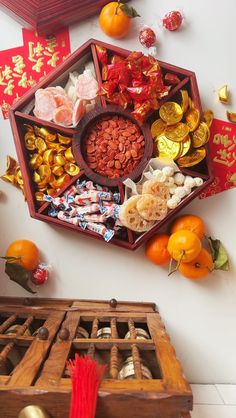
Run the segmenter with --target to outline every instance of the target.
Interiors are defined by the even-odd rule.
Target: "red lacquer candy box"
[[[123,203],[125,196],[124,179],[129,178],[138,183],[145,167],[152,157],[156,156],[150,128],[157,117],[158,107],[168,102],[177,103],[183,90],[189,96],[192,107],[197,110],[202,121],[201,105],[195,73],[163,62],[158,62],[164,80],[169,80],[168,92],[161,98],[156,110],[151,109],[144,125],[137,118],[141,104],[128,105],[126,111],[107,101],[110,96],[99,95],[96,100],[96,107],[84,116],[76,127],[64,127],[53,122],[43,120],[35,116],[33,112],[35,104],[35,92],[46,87],[65,86],[70,73],[81,71],[87,63],[93,64],[96,78],[100,89],[104,82],[104,66],[98,53],[99,48],[105,48],[109,57],[115,57],[116,62],[131,55],[129,51],[92,39],[79,48],[56,69],[47,76],[20,99],[9,112],[18,158],[21,168],[30,215],[36,219],[66,228],[100,240],[105,240],[112,244],[132,250],[136,249],[148,240],[164,225],[168,222],[185,206],[202,192],[213,180],[208,144],[205,145],[206,157],[196,165],[179,168],[184,175],[202,179],[202,184],[181,200],[175,208],[171,208],[163,219],[153,223],[149,230],[139,233],[122,226],[113,219],[109,225],[100,224],[108,207],[112,206],[115,212],[117,203]],[[84,216],[83,208],[73,209],[77,217],[70,217],[62,211],[60,216],[54,216],[50,198],[43,202],[36,197],[46,189],[44,180],[48,170],[52,172],[53,184],[56,202],[63,207],[85,199],[90,211]],[[103,126],[109,135],[113,131],[113,138],[119,138],[119,126],[125,123],[128,130],[141,153],[140,159],[134,146],[129,150],[129,142],[123,138],[123,143],[116,148],[111,140],[103,141],[99,136],[99,131]],[[68,197],[69,193],[77,188],[83,188],[86,183],[86,195]],[[94,215],[94,207],[98,209],[101,199],[105,199],[104,212]],[[40,156],[34,154],[35,145],[31,142],[33,134],[37,136],[37,145],[41,152]],[[54,147],[60,152],[49,169]],[[135,99],[139,90],[133,87],[128,89]],[[99,184],[94,191],[94,183]],[[126,154],[126,159],[122,156],[122,152]],[[105,176],[114,173],[110,178]],[[120,201],[115,199],[120,195]],[[197,142],[200,136],[196,136]]]

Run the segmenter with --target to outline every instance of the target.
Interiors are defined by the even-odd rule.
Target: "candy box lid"
[[[49,35],[62,28],[77,22],[82,21],[95,14],[99,13],[102,7],[110,1],[108,0],[75,0],[67,0],[66,2],[63,0],[53,0],[49,2],[46,0],[37,0],[33,2],[29,0],[22,1],[18,0],[0,0],[0,8],[17,21],[23,25],[35,29],[39,35]]]
[[[89,230],[85,224],[81,225],[70,223],[67,218],[60,219],[50,212],[50,202],[39,202],[36,198],[36,188],[35,177],[39,174],[29,165],[32,154],[26,146],[26,129],[34,130],[36,125],[37,130],[48,130],[54,135],[66,136],[69,144],[62,147],[71,147],[71,143],[74,143],[76,136],[76,129],[63,127],[58,125],[51,121],[44,121],[35,117],[33,111],[35,101],[34,96],[37,89],[49,86],[65,86],[70,72],[79,71],[89,62],[93,62],[95,73],[99,87],[102,83],[102,68],[97,51],[97,45],[107,50],[109,57],[114,55],[126,58],[131,52],[93,39],[83,45],[21,98],[10,110],[10,118],[18,157],[23,177],[28,205],[31,216],[36,219],[66,228],[97,239],[104,241],[102,234],[104,230],[101,226],[96,230]],[[169,210],[166,217],[160,221],[155,223],[153,227],[144,233],[139,234],[128,228],[118,228],[109,243],[132,250],[136,249],[144,243],[164,226],[184,207],[202,192],[213,180],[213,176],[208,145],[205,144],[206,158],[200,163],[194,166],[181,168],[183,174],[201,178],[203,182],[201,186],[194,189],[190,194],[183,198],[176,208]],[[160,104],[170,101],[180,101],[181,91],[186,90],[193,107],[197,108],[202,120],[201,105],[196,78],[193,72],[163,62],[159,62],[164,77],[167,73],[177,75],[179,80],[178,84],[173,86],[166,97],[162,98]],[[65,175],[66,182],[61,185],[56,195],[60,202],[64,199],[69,190],[86,183],[91,187],[91,177],[82,169],[70,178]],[[125,189],[121,182],[115,187],[108,187],[108,193],[120,195],[120,202],[123,203],[125,196]],[[152,123],[157,117],[157,111],[150,116],[145,125],[146,129],[150,129]],[[99,96],[97,100],[99,105],[106,109],[107,103],[105,96]],[[114,229],[114,222],[108,228]]]

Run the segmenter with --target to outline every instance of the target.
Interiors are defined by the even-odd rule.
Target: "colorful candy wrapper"
[[[166,73],[164,79],[167,83],[173,85],[177,85],[181,81],[177,75],[170,73]]]
[[[67,215],[64,211],[59,211],[57,215],[58,219],[59,219],[68,223],[72,224],[76,226],[78,226],[80,221],[78,218],[79,217],[71,217]]]
[[[140,31],[139,36],[139,40],[142,45],[148,48],[149,48],[155,44],[156,40],[156,36],[154,31],[149,27],[145,26]]]
[[[114,193],[95,190],[90,190],[82,194],[77,196],[71,197],[70,201],[71,203],[75,203],[79,205],[86,205],[91,203],[92,202],[97,203],[103,200],[109,201],[113,200],[116,202],[118,202],[120,198],[120,194],[118,193]]]
[[[103,236],[104,240],[107,242],[111,240],[115,233],[114,230],[109,229],[104,226],[104,225],[96,223],[88,222],[81,222],[79,225],[84,229],[86,228]]]
[[[100,212],[106,216],[106,218],[111,217],[115,219],[118,219],[119,215],[120,205],[113,203],[108,202],[111,204],[105,205],[100,207]],[[105,201],[104,203],[106,203]]]
[[[96,50],[98,58],[99,61],[102,65],[107,64],[108,60],[107,52],[106,48],[103,47],[99,45],[96,45]]]
[[[71,210],[67,213],[72,217],[80,215],[95,213],[99,211],[100,209],[100,205],[96,203],[89,205],[80,207],[80,206],[75,207],[71,207]]]
[[[91,215],[89,214],[78,214],[77,217],[82,221],[90,222],[103,223],[106,221],[107,216],[103,214],[99,214],[95,213]]]
[[[52,203],[55,207],[60,207],[62,209],[66,210],[70,208],[70,205],[68,203],[68,197],[63,196],[59,197],[55,197],[48,195],[44,194],[43,199],[44,201]]]

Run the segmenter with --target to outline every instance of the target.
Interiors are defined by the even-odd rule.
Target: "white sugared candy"
[[[176,185],[181,186],[183,185],[185,178],[185,177],[182,173],[178,172],[174,175],[174,181]]]
[[[167,207],[170,209],[175,209],[177,207],[181,200],[178,196],[174,195],[168,200],[167,201]]]
[[[179,187],[176,187],[174,194],[174,196],[176,196],[180,198],[181,199],[185,197],[186,195],[186,191],[185,187],[181,186],[177,186]]]
[[[170,187],[175,184],[174,182],[174,178],[172,177],[168,177],[167,182],[166,184]]]
[[[198,177],[197,177],[193,180],[195,181],[195,185],[196,187],[200,187],[203,183],[203,179]]]
[[[186,176],[184,182],[184,186],[189,187],[192,189],[194,186],[195,188],[195,179],[190,176]]]
[[[175,184],[174,184],[170,186],[169,189],[170,194],[174,194],[176,189],[178,186]]]
[[[156,176],[160,174],[161,173],[163,172],[159,169],[157,169],[153,171],[153,175]]]
[[[167,166],[163,168],[162,171],[166,176],[167,177],[172,177],[174,174],[175,170],[174,168],[170,166]]]
[[[161,171],[156,173],[155,171],[155,177],[158,181],[158,182],[162,183],[166,182],[167,178],[165,174]]]
[[[191,187],[185,186],[183,186],[183,187],[185,191],[185,196],[186,196],[190,194],[192,190]]]

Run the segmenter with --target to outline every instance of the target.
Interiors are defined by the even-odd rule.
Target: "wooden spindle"
[[[116,318],[112,318],[110,322],[111,332],[111,336],[113,339],[117,339],[119,338],[117,328],[117,323]]]
[[[132,344],[132,354],[134,365],[135,375],[137,379],[142,379],[142,374],[141,363],[140,358],[139,351],[138,347],[134,344],[133,346]]]
[[[4,333],[4,331],[8,329],[15,321],[17,319],[17,315],[12,315],[5,321],[4,321],[0,327],[0,334]]]
[[[136,339],[136,331],[134,323],[135,322],[131,319],[128,320],[128,325],[130,333],[131,340],[132,339]]]
[[[119,366],[118,357],[118,349],[117,345],[113,345],[111,349],[110,358],[110,366],[109,373],[111,378],[113,379],[117,379],[118,375],[118,364]]]
[[[94,318],[92,326],[91,337],[92,339],[97,338],[97,333],[99,325],[99,321],[98,318]],[[95,346],[94,344],[90,344],[88,348],[87,354],[92,358],[94,358],[95,352]]]
[[[25,322],[21,325],[20,324],[19,328],[16,333],[16,337],[21,336],[22,336],[29,327],[32,322],[33,322],[34,318],[33,316],[29,316]]]

